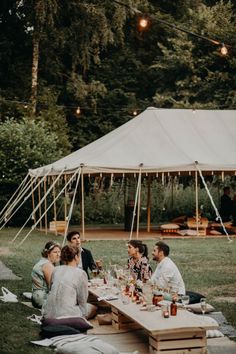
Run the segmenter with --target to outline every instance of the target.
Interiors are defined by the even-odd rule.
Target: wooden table
[[[205,317],[193,314],[186,310],[182,309],[178,309],[177,316],[171,316],[168,318],[163,318],[160,310],[155,310],[154,312],[140,311],[141,306],[131,302],[125,306],[120,299],[110,301],[102,300],[111,307],[112,315],[112,323],[115,328],[118,329],[142,328],[146,330],[149,336],[149,350],[150,354],[206,354],[207,352],[206,329],[216,329],[218,325],[215,320],[214,320],[209,317]],[[96,298],[100,297],[104,293],[104,289],[91,287],[89,291],[92,296]]]

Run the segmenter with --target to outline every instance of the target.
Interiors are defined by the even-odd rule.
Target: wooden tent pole
[[[57,230],[57,224],[56,226],[57,222],[57,212],[56,207],[55,194],[56,196],[55,188],[55,184],[54,182],[53,189],[53,202],[54,200],[53,205],[54,214],[55,230],[55,234],[58,235]],[[54,178],[53,179],[54,181]]]
[[[196,228],[197,236],[199,236],[199,211],[198,194],[198,171],[195,171],[195,197],[196,213]]]
[[[137,222],[136,237],[138,240],[139,236],[139,225],[140,215],[141,199],[141,176],[140,174],[140,179],[138,189],[138,200],[137,215]]]
[[[44,216],[45,222],[45,231],[47,235],[48,232],[48,226],[47,211],[46,213],[47,209],[47,200],[45,197],[44,201],[45,217]],[[44,177],[44,195],[46,195],[46,177]]]
[[[83,169],[81,166],[81,215],[82,231],[82,240],[85,240],[85,222],[84,205],[84,178]]]
[[[65,187],[64,196],[64,219],[66,225],[67,219],[67,187]],[[65,185],[67,184],[67,177],[66,173],[64,177]]]
[[[147,200],[147,232],[150,232],[150,228],[151,212],[151,178],[149,174],[148,177],[148,183]]]
[[[138,198],[137,215],[137,224],[136,235],[136,239],[140,238],[139,237],[139,225],[140,215],[141,199],[141,182],[142,174],[141,169],[143,165],[144,164],[140,164],[140,168],[138,180],[138,184],[137,188],[138,192]]]

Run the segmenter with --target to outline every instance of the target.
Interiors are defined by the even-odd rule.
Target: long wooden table
[[[142,311],[140,310],[141,306],[131,302],[125,306],[120,299],[112,300],[113,301],[102,300],[102,302],[111,307],[112,317],[112,324],[117,329],[126,329],[142,328],[146,330],[149,336],[149,350],[150,354],[206,354],[207,352],[206,330],[211,329],[216,329],[218,326],[217,322],[209,317],[205,317],[193,314],[186,310],[182,309],[178,310],[177,316],[171,316],[168,318],[163,318],[162,315],[161,310],[155,310],[154,312]],[[91,296],[96,299],[103,295],[104,295],[104,288],[99,288],[91,287],[89,290]]]

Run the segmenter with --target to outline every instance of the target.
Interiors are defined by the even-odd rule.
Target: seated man
[[[161,289],[169,289],[173,293],[180,295],[185,295],[185,285],[183,281],[182,277],[177,267],[173,261],[168,257],[170,249],[168,245],[161,241],[160,241],[155,244],[152,254],[154,261],[158,262],[156,269],[152,275],[151,280],[154,283]]]
[[[67,240],[69,244],[75,246],[80,249],[81,253],[80,261],[78,265],[78,267],[82,269],[87,273],[88,279],[90,279],[88,269],[90,269],[90,271],[97,269],[97,267],[93,258],[91,251],[85,248],[82,248],[81,243],[80,235],[79,231],[72,231],[67,234]]]

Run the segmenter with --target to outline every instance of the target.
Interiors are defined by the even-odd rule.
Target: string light
[[[226,56],[228,54],[228,50],[224,43],[222,43],[220,51],[223,56]]]
[[[137,110],[133,110],[133,114],[132,112],[133,116],[137,116],[138,113]]]
[[[191,31],[187,30],[184,28],[175,25],[169,22],[149,15],[147,20],[147,16],[142,15],[142,12],[136,8],[126,4],[121,1],[113,0],[114,2],[131,10],[136,14],[139,16],[141,16],[138,22],[139,26],[139,30],[144,30],[148,28],[149,26],[150,20],[152,21],[159,22],[178,31],[180,31],[191,35],[201,39],[205,40],[221,47],[220,49],[221,55],[226,56],[228,53],[228,48],[232,46],[227,45],[227,46],[221,42],[217,40],[201,35]]]
[[[139,17],[138,23],[140,30],[144,30],[148,28],[149,24],[149,20],[147,18],[143,17],[141,17],[140,19]]]
[[[76,110],[76,115],[80,115],[81,111],[81,108],[78,106]]]

